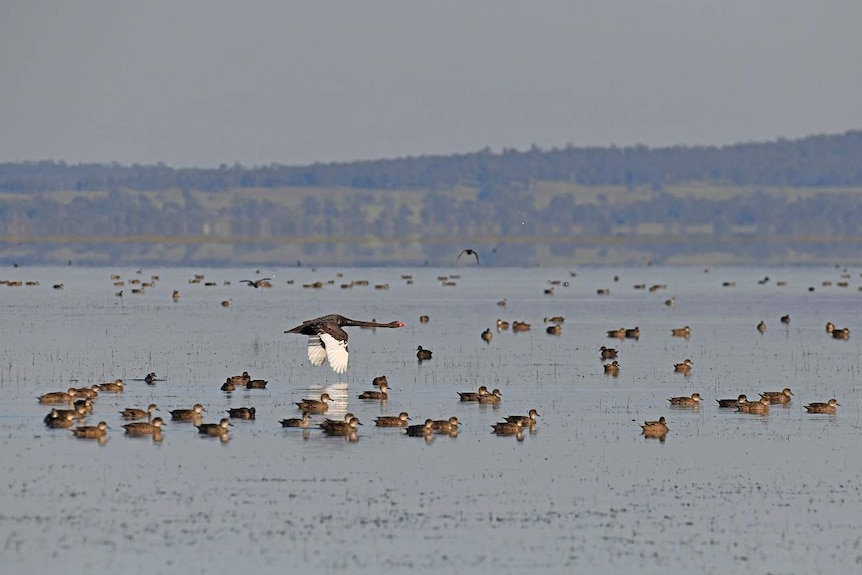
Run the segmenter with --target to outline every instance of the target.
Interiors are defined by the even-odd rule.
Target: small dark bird
[[[238,408],[232,408],[227,410],[231,418],[248,419],[255,419],[255,415],[256,411],[254,407],[240,407]]]
[[[485,341],[489,343],[493,339],[493,335],[490,329],[486,329],[485,331],[481,333],[481,338]]]
[[[456,259],[460,259],[461,256],[465,254],[469,255],[475,256],[477,264],[478,266],[479,264],[479,256],[477,251],[468,248],[461,251]]]
[[[618,350],[612,348],[608,348],[603,345],[600,349],[601,359],[605,360],[606,359],[616,359],[618,356]]]
[[[249,279],[240,280],[240,283],[246,283],[250,286],[248,287],[259,288],[263,286],[261,285],[265,285],[265,282],[270,282],[273,278],[263,278],[256,280],[247,280]]]
[[[430,360],[432,357],[432,351],[424,348],[420,345],[417,349],[417,358],[420,362],[424,360]]]

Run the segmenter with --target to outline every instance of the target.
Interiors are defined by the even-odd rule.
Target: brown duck
[[[305,412],[302,418],[296,418],[282,419],[280,422],[283,427],[308,428],[310,423],[310,417],[308,412]]]
[[[388,387],[387,383],[383,382],[379,386],[379,391],[373,390],[366,391],[358,395],[358,399],[365,399],[385,401],[388,399]]]
[[[181,421],[191,421],[202,417],[202,412],[206,411],[201,404],[195,404],[192,409],[179,409],[170,411],[172,420]]]
[[[229,417],[234,418],[250,420],[256,419],[255,418],[256,409],[253,407],[239,407],[237,408],[231,408],[226,410],[229,415]]]
[[[124,429],[126,430],[126,434],[139,436],[142,435],[152,435],[160,432],[163,424],[162,418],[156,417],[150,422],[136,422],[123,425]]]
[[[377,427],[407,427],[410,419],[407,412],[402,412],[397,416],[381,416],[374,420]]]
[[[701,396],[697,393],[693,393],[690,397],[684,396],[668,398],[668,401],[673,405],[685,407],[698,407],[700,404]]]
[[[72,431],[76,438],[99,439],[106,436],[108,427],[106,422],[102,421],[95,426],[80,426],[72,430]]]
[[[745,394],[741,394],[735,399],[717,399],[720,408],[735,408],[738,404],[747,402],[747,398]]]
[[[328,393],[323,393],[319,400],[315,399],[304,399],[300,402],[295,402],[299,409],[309,413],[316,414],[325,413],[328,409],[328,402],[332,400]]]
[[[836,412],[836,406],[840,405],[834,397],[827,402],[815,402],[804,406],[808,413],[835,414]]]

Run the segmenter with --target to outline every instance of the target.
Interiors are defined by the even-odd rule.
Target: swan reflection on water
[[[349,385],[345,382],[339,382],[327,385],[319,384],[311,384],[307,389],[307,394],[302,397],[318,397],[326,392],[330,397],[328,404],[328,408],[326,413],[327,417],[342,416],[348,411],[349,397]]]

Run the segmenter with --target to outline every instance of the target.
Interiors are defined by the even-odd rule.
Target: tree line
[[[223,165],[215,169],[173,168],[166,165],[68,164],[62,161],[31,161],[0,164],[0,192],[88,191],[129,189],[142,190],[170,189],[215,191],[242,188],[341,187],[359,189],[445,189],[460,185],[477,187],[517,182],[544,181],[566,182],[584,186],[660,187],[698,182],[706,182],[728,186],[828,187],[862,185],[862,131],[855,130],[835,135],[816,135],[798,139],[735,144],[726,146],[622,147],[569,147],[544,150],[535,146],[525,152],[507,148],[498,153],[485,149],[471,153],[441,156],[433,155],[341,163],[323,163],[300,166],[272,165],[252,167]]]

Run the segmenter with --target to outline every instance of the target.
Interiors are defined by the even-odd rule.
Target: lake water
[[[859,454],[862,304],[859,271],[834,268],[608,268],[560,269],[489,269],[464,266],[450,269],[263,269],[189,269],[7,268],[0,279],[40,281],[37,287],[1,287],[0,436],[0,539],[3,573],[41,573],[62,564],[71,573],[375,572],[392,569],[490,572],[719,573],[742,569],[755,573],[858,572],[862,565],[862,460]],[[88,424],[106,420],[111,429],[104,445],[45,427],[38,394],[124,378],[124,394],[101,393]],[[329,313],[408,324],[402,330],[349,328],[351,357],[346,375],[308,364],[305,336],[282,333],[304,320]],[[294,402],[327,391],[335,398],[329,417],[352,411],[362,421],[357,441],[279,426],[279,419],[300,416]],[[233,420],[229,442],[199,435],[189,423],[170,422],[168,411],[198,403],[207,409],[204,421],[217,421],[229,407],[255,406],[256,421]],[[412,438],[397,429],[375,428],[373,418],[408,410],[414,423],[457,416],[463,424],[457,437]],[[793,389],[793,401],[761,417],[718,408],[715,399],[785,388]],[[161,442],[124,437],[119,410],[153,403],[167,420]],[[494,436],[489,427],[506,415],[526,413],[532,407],[541,414],[535,431],[518,438]],[[111,272],[125,279],[160,277],[143,295],[116,297]],[[457,393],[482,386],[502,390],[500,407],[459,402]],[[246,372],[270,382],[265,390],[219,391],[227,376]],[[391,388],[388,403],[357,400],[375,376],[386,374]],[[664,415],[671,429],[664,442],[642,437],[638,423]],[[603,345],[620,349],[620,376],[605,376],[597,349]],[[802,405],[835,397],[841,404],[836,415],[807,415]],[[700,409],[671,408],[666,398],[697,392],[705,399]],[[532,323],[530,332],[495,331],[497,318]],[[640,339],[607,339],[607,329],[639,326]],[[823,329],[828,320],[852,330],[849,341],[834,339]],[[543,317],[565,315],[560,336],[546,335]],[[238,280],[272,276],[273,288],[251,289]],[[419,365],[415,355],[418,344],[433,350],[434,358]],[[695,364],[688,378],[672,369],[686,357]],[[166,380],[151,386],[136,380],[151,371]],[[670,337],[670,329],[690,325],[690,339]],[[218,285],[189,284],[195,272]],[[369,280],[370,286],[340,289],[352,280]],[[490,344],[479,337],[487,327],[495,334]],[[652,293],[634,285],[667,285]],[[456,285],[444,286],[438,277],[451,275]],[[319,290],[301,284],[331,281]],[[763,335],[754,328],[762,319],[768,326]]]

